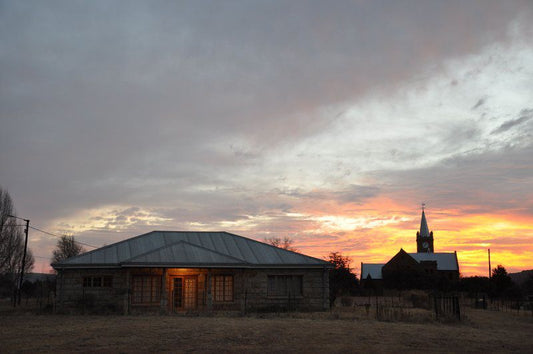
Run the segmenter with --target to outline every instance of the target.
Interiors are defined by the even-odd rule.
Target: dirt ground
[[[444,323],[429,319],[411,318],[409,322],[384,322],[347,313],[331,312],[320,313],[236,316],[191,317],[181,316],[78,316],[64,315],[0,314],[0,353],[69,352],[97,352],[130,353],[163,352],[197,352],[214,353],[237,352],[258,353],[273,352],[338,353],[361,352],[510,352],[533,353],[533,317],[511,313],[481,310],[467,310],[464,321]]]

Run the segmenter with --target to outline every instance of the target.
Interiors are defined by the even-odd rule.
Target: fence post
[[[436,317],[437,320],[439,316],[437,315],[439,315],[437,300],[437,298],[434,294],[434,306]]]
[[[457,318],[460,322],[461,318],[460,307],[459,299],[460,298],[456,297],[455,298],[457,309]]]

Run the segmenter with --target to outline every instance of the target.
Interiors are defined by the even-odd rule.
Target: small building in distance
[[[459,278],[459,266],[456,252],[450,253],[441,252],[437,253],[434,252],[434,243],[433,232],[429,230],[424,210],[422,210],[420,229],[417,233],[416,241],[417,243],[417,253],[408,253],[402,249],[386,263],[361,263],[361,285],[365,288],[381,288],[385,287],[404,288],[423,288],[457,281]]]
[[[329,308],[329,269],[333,268],[329,262],[273,246],[227,232],[201,232],[153,231],[73,257],[52,265],[57,272],[57,291],[56,306],[58,310],[81,309],[100,309],[124,313],[154,312],[159,313],[263,310],[275,310],[283,308],[307,310],[323,310]]]

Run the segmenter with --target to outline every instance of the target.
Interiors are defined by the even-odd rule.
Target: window
[[[217,302],[233,302],[233,275],[218,275],[214,277],[214,300]]]
[[[105,277],[97,276],[91,276],[89,277],[84,277],[83,280],[83,287],[87,288],[88,287],[112,287],[112,276],[103,276]]]
[[[133,276],[132,281],[133,296],[132,297],[132,303],[143,304],[152,304],[159,303],[160,299],[161,277],[157,275],[148,275],[144,276]]]
[[[299,275],[268,275],[268,288],[267,290],[268,296],[302,296],[303,294],[302,288],[303,280],[303,276]]]

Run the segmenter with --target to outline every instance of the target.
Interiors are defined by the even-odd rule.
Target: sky
[[[462,275],[488,275],[487,248],[491,249],[492,265],[503,264],[510,272],[533,268],[533,14],[532,1],[154,1],[1,1],[0,9],[0,186],[10,193],[19,216],[32,220],[30,225],[56,235],[67,234],[88,245],[101,246],[154,230],[223,230],[262,241],[272,237],[290,237],[299,252],[321,258],[335,251],[351,257],[354,270],[359,273],[360,263],[384,263],[401,249],[416,253],[416,231],[420,228],[421,204],[425,203],[429,228],[434,232],[436,252],[457,252]],[[30,229],[29,245],[37,259],[34,271],[47,272],[57,237]]]

